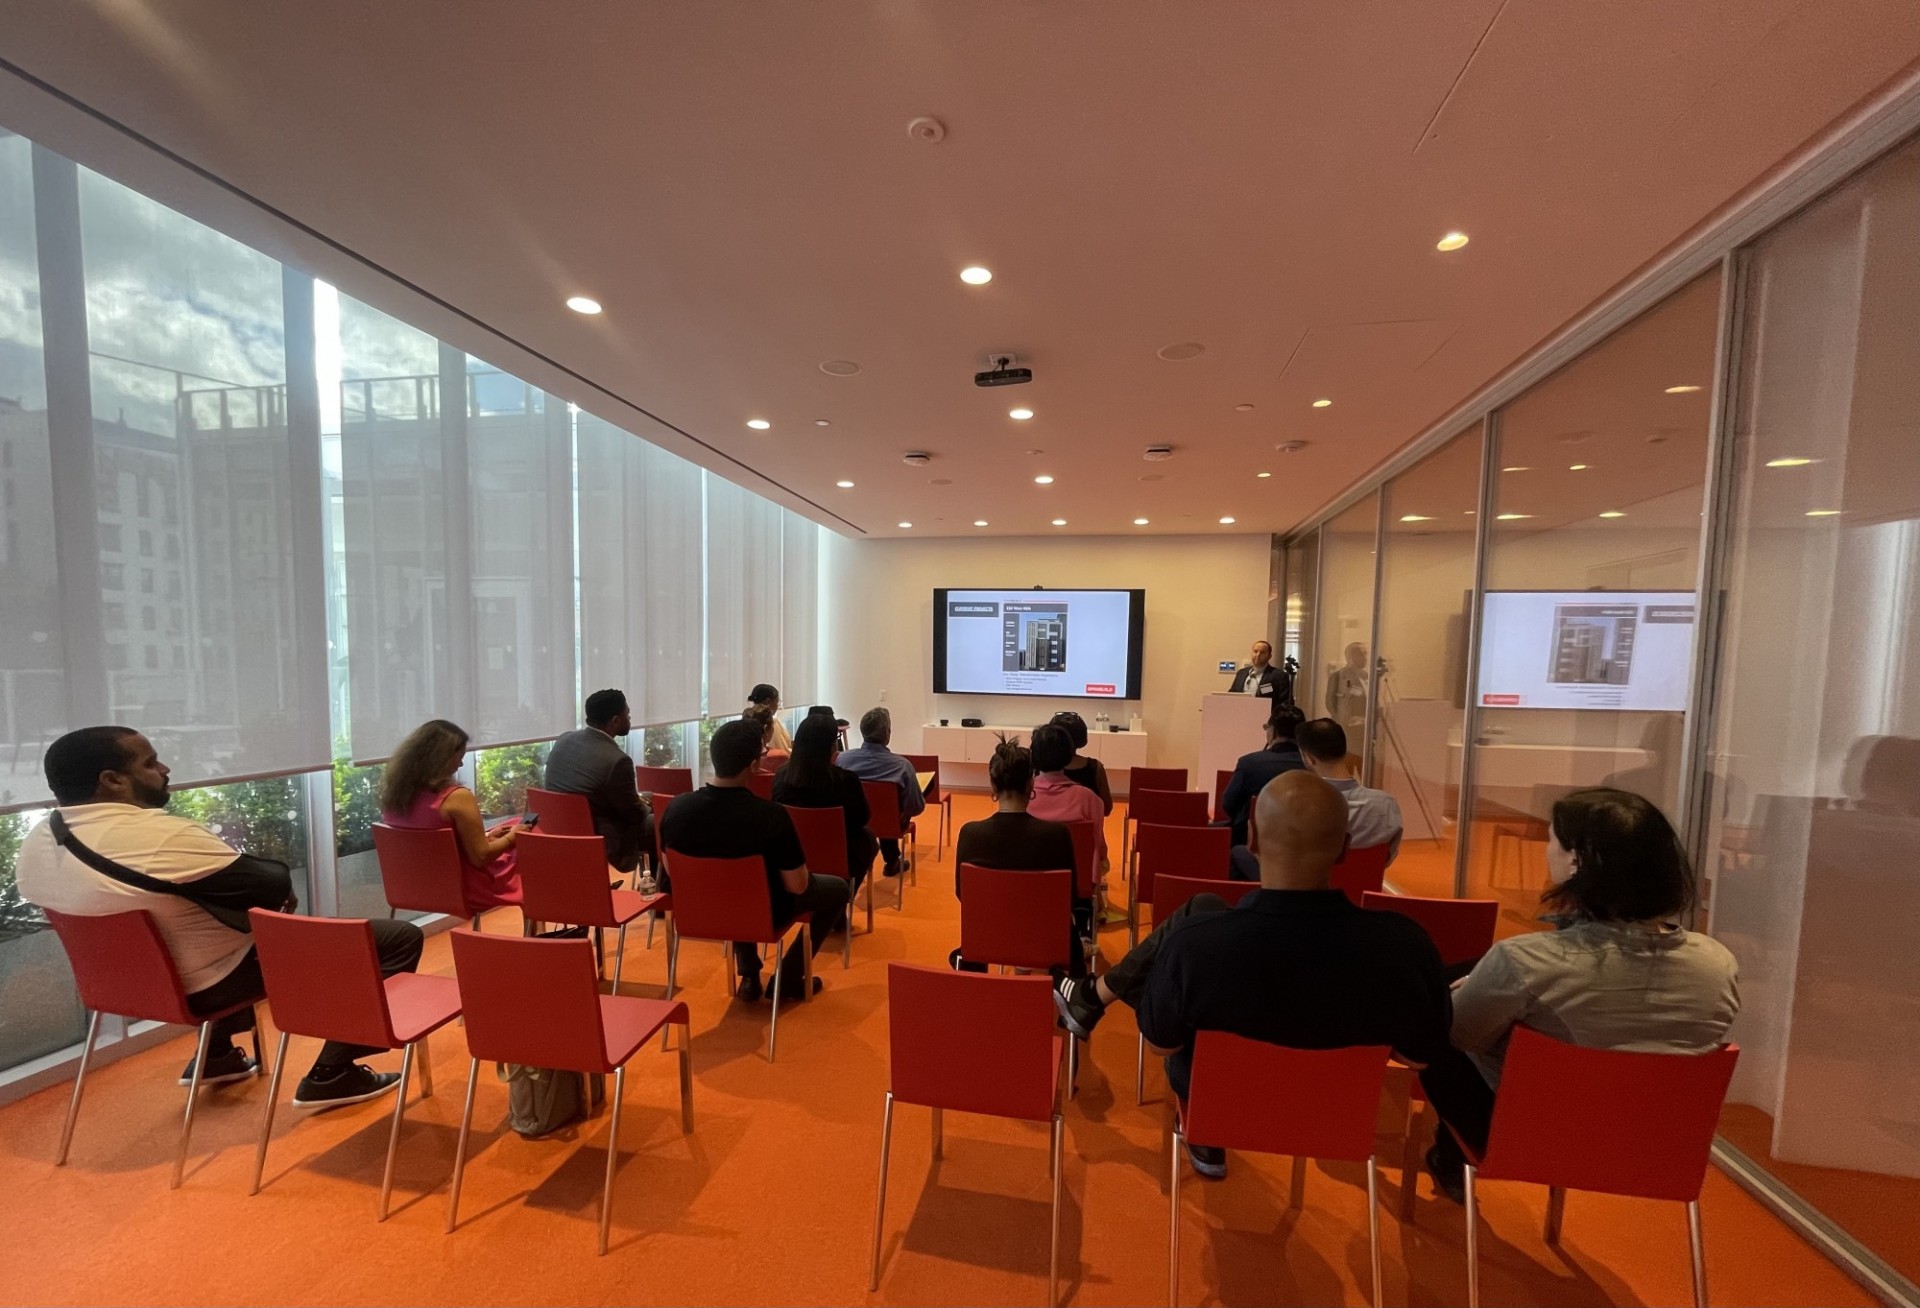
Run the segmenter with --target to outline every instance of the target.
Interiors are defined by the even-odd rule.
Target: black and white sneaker
[[[1072,1034],[1083,1040],[1090,1040],[1093,1031],[1104,1014],[1104,1005],[1098,996],[1095,982],[1089,978],[1063,978],[1055,985],[1053,998],[1061,1019]]]
[[[317,1070],[304,1077],[297,1088],[292,1103],[295,1108],[311,1110],[328,1109],[374,1099],[395,1088],[400,1078],[398,1073],[377,1073],[364,1065],[355,1063],[332,1071],[329,1076]]]
[[[237,1047],[229,1047],[225,1052],[209,1056],[200,1083],[202,1087],[245,1080],[254,1076],[258,1070],[256,1062]],[[181,1073],[178,1084],[182,1086],[191,1086],[195,1060],[190,1060]]]
[[[1228,1173],[1226,1151],[1220,1147],[1199,1145],[1188,1142],[1187,1151],[1190,1164],[1196,1173],[1205,1178],[1215,1180],[1224,1179]]]

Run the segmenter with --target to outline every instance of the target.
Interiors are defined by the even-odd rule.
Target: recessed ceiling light
[[[1841,511],[1830,509],[1808,510],[1805,516],[1812,517],[1817,517],[1838,516]]]
[[[746,424],[750,429],[763,431],[770,429],[771,424],[768,420],[755,418],[748,420]]]
[[[1261,471],[1256,474],[1256,478],[1263,479],[1271,478],[1272,474],[1270,471]]]
[[[1589,465],[1582,463],[1579,464],[1569,465],[1569,471],[1575,471],[1586,470],[1589,466]]]
[[[1670,394],[1683,394],[1699,392],[1702,388],[1700,385],[1677,385],[1665,388],[1665,393]]]
[[[1603,511],[1598,516],[1603,519],[1617,519],[1626,516],[1622,511]]]
[[[858,374],[861,370],[861,365],[854,361],[848,360],[829,360],[822,362],[819,366],[820,370],[829,375],[840,377],[848,377]]]
[[[1330,407],[1332,403],[1331,399],[1327,398],[1322,398],[1312,401],[1312,407],[1317,408],[1323,408]]]
[[[1529,519],[1534,515],[1518,513],[1503,513],[1496,516],[1498,521],[1503,521],[1522,520]]]
[[[1184,361],[1197,357],[1206,350],[1205,345],[1198,342],[1189,341],[1170,344],[1162,347],[1156,353],[1161,359],[1169,361]]]
[[[1411,523],[1424,522],[1434,520],[1428,515],[1408,514],[1402,516],[1399,520],[1404,523]]]
[[[973,524],[976,527],[985,527],[989,525],[986,520],[975,520]]]
[[[1040,485],[1049,485],[1053,483],[1054,479],[1051,475],[1042,474],[1035,477],[1034,482]]]
[[[830,420],[829,420],[823,418],[814,420],[817,427],[827,427],[831,425]]]
[[[1532,470],[1527,466],[1508,466],[1502,468],[1502,473],[1518,473]]]
[[[962,281],[970,285],[983,285],[991,281],[993,276],[992,272],[983,266],[974,265],[962,269],[959,274]]]
[[[902,521],[897,524],[900,529],[912,529],[913,523],[909,521]]]
[[[1450,252],[1458,250],[1466,246],[1469,242],[1469,237],[1464,233],[1457,231],[1446,233],[1437,243],[1436,247],[1439,251]]]
[[[1031,409],[1023,407],[1018,407],[1009,411],[1009,417],[1015,420],[1022,421],[1031,419],[1034,415]]]
[[[1058,518],[1051,520],[1051,525],[1058,527],[1061,527],[1067,525],[1067,520],[1063,518]]]
[[[837,487],[843,489],[849,489],[854,488],[855,482],[843,479],[836,482]]]
[[[1221,525],[1233,525],[1236,520],[1233,516],[1223,516],[1218,520]]]
[[[1149,519],[1142,517],[1133,519],[1133,525],[1138,526],[1144,526],[1149,525]]]
[[[1477,511],[1473,510],[1466,510],[1462,512],[1467,516],[1475,516]]]
[[[568,298],[565,302],[567,307],[578,313],[585,315],[596,315],[602,313],[602,305],[597,301],[589,297],[576,295]]]
[[[1796,456],[1786,456],[1767,461],[1766,466],[1772,468],[1786,468],[1806,466],[1814,462],[1812,458]]]
[[[1242,403],[1235,406],[1235,411],[1240,412],[1249,412],[1254,410],[1255,406],[1250,403]]]

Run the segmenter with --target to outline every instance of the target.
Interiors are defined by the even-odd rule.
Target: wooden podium
[[[1274,700],[1270,697],[1240,694],[1216,693],[1204,696],[1200,708],[1202,719],[1197,773],[1190,781],[1191,788],[1212,795],[1217,771],[1232,769],[1239,757],[1264,747],[1265,741],[1264,725],[1271,714]]]

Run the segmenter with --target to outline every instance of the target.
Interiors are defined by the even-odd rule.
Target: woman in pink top
[[[467,900],[476,908],[520,904],[522,897],[514,850],[518,823],[488,831],[473,792],[453,780],[467,750],[468,735],[454,723],[436,719],[423,724],[406,738],[386,764],[381,789],[382,820],[390,826],[415,829],[452,828],[461,851]]]
[[[1075,754],[1074,741],[1065,727],[1051,723],[1033,729],[1030,738],[1030,750],[1036,775],[1033,794],[1026,811],[1033,817],[1056,822],[1090,821],[1099,825],[1100,831],[1096,865],[1103,869],[1107,866],[1104,831],[1105,807],[1097,793],[1068,779],[1065,773]]]

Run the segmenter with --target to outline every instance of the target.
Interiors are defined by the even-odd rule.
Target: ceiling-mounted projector
[[[990,387],[1030,383],[1033,375],[1031,369],[1012,366],[1016,360],[1012,354],[1001,354],[989,357],[990,366],[988,370],[974,374],[974,381],[977,386]]]

